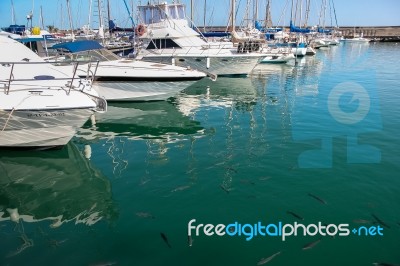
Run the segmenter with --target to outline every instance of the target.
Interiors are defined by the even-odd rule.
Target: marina
[[[37,9],[26,18],[24,29],[3,24],[0,43],[0,265],[283,265],[331,266],[344,265],[400,265],[398,250],[400,235],[400,154],[399,125],[400,45],[397,39],[399,26],[349,26],[353,21],[339,15],[347,13],[341,0],[276,1],[220,1],[219,6],[211,1],[92,1],[90,13],[99,13],[87,27],[70,29],[65,21],[60,30],[35,26]],[[77,2],[66,0],[56,11],[66,17],[86,16],[86,9],[71,13]],[[107,23],[107,12],[126,19],[125,23]],[[16,0],[0,6],[22,13]],[[217,18],[226,15],[226,27]],[[390,10],[400,7],[391,1]],[[115,32],[126,29],[123,36]],[[14,17],[11,25],[19,25]]]

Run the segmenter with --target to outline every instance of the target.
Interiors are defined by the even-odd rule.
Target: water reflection
[[[179,111],[173,102],[169,101],[159,101],[155,102],[121,103],[110,103],[107,112],[103,114],[96,114],[90,123],[80,130],[78,136],[88,140],[108,138],[118,136],[124,136],[133,139],[166,139],[173,138],[173,136],[180,135],[194,134],[199,132],[203,129],[198,122],[192,120]]]
[[[0,152],[0,222],[11,221],[18,223],[26,222],[30,223],[47,220],[51,222],[50,227],[55,228],[70,221],[87,225],[92,225],[102,219],[110,220],[115,214],[115,210],[113,205],[110,182],[100,172],[93,168],[88,160],[84,158],[82,154],[73,143],[69,143],[66,147],[58,151],[46,151],[40,152],[34,151],[26,152],[16,151]]]
[[[108,107],[108,112],[104,114],[100,114],[95,117],[78,132],[77,136],[79,141],[85,144],[88,151],[88,157],[91,156],[92,150],[91,146],[96,145],[95,152],[98,154],[107,154],[111,160],[112,170],[113,175],[117,177],[121,176],[128,167],[130,162],[134,160],[128,153],[129,148],[126,147],[132,146],[134,141],[145,142],[146,146],[146,157],[148,162],[155,163],[165,163],[168,159],[168,144],[176,144],[186,140],[198,138],[204,136],[204,128],[196,121],[187,116],[177,108],[175,100],[172,99],[168,101],[125,103],[110,103]],[[97,148],[97,143],[101,143],[101,147]]]
[[[229,108],[231,107],[246,110],[250,110],[252,106],[256,104],[257,98],[260,95],[264,94],[261,87],[257,86],[253,86],[251,78],[245,77],[236,78],[226,77],[219,77],[216,81],[212,81],[209,79],[204,79],[196,83],[184,91],[181,96],[177,98],[178,107],[181,112],[188,116],[192,116],[198,110],[202,108]]]

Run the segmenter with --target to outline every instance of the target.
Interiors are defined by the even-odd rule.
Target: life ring
[[[145,26],[146,25],[140,24],[135,28],[135,31],[136,35],[141,36],[143,36],[146,32],[147,30]]]

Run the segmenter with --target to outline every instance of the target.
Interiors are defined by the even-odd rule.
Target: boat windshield
[[[170,5],[163,4],[159,5],[154,5],[138,6],[141,21],[145,24],[152,24],[162,22],[168,19],[185,19],[185,5],[181,4],[172,4]]]
[[[92,61],[109,61],[118,60],[121,58],[119,57],[108,50],[106,49],[100,49],[96,50],[89,50],[71,54],[66,56],[67,61],[69,59],[75,61],[81,61],[85,62]]]

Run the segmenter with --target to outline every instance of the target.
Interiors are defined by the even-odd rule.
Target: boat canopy
[[[301,28],[294,26],[292,21],[290,21],[290,31],[293,32],[306,33],[310,33],[311,31],[310,29],[306,28]]]
[[[325,28],[318,27],[317,31],[319,32],[317,33],[331,33],[332,30],[328,29],[323,29]]]
[[[4,31],[11,33],[22,35],[25,31],[26,28],[25,25],[11,25],[8,27],[3,28]]]
[[[168,19],[185,19],[185,4],[160,4],[158,5],[152,5],[138,6],[139,13],[140,19],[144,24],[150,24],[162,22]]]
[[[103,49],[103,45],[102,47],[98,42],[95,41],[85,40],[83,41],[67,42],[56,44],[51,47],[54,49],[64,49],[72,53],[80,52],[83,51],[92,50]]]

